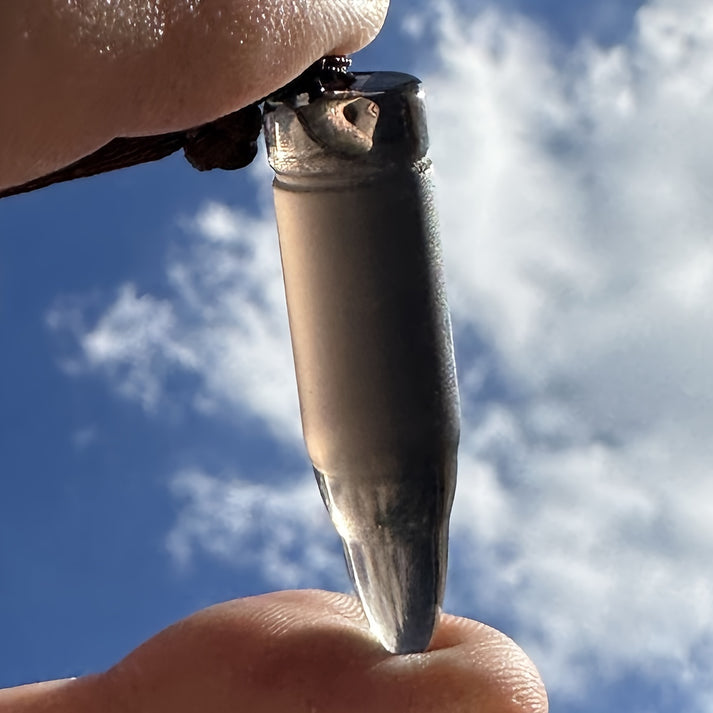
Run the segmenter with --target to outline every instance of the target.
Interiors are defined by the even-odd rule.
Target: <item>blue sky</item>
[[[394,6],[383,34],[356,58],[357,69],[395,69],[419,73],[426,83],[464,414],[458,495],[454,511],[448,609],[499,626],[522,644],[543,672],[554,711],[713,711],[710,669],[713,657],[713,486],[711,482],[713,231],[713,12],[703,0],[472,3],[463,1]],[[246,172],[198,174],[179,158],[0,201],[0,661],[0,686],[77,674],[105,668],[158,629],[209,603],[282,587],[348,588],[340,553],[302,449],[269,188],[270,177],[263,155]]]

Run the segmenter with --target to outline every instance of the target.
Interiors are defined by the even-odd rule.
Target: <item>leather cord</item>
[[[260,104],[256,103],[213,121],[191,129],[152,136],[116,138],[89,155],[49,174],[0,191],[0,198],[33,191],[53,184],[94,175],[164,158],[182,148],[186,158],[193,167],[201,171],[216,169],[233,170],[247,166],[257,154],[257,142],[262,124]]]

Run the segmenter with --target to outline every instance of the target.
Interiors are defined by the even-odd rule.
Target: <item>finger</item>
[[[430,652],[405,656],[388,655],[372,637],[357,601],[353,597],[317,591],[296,591],[271,594],[211,607],[163,632],[138,649],[109,673],[113,691],[133,691],[126,710],[182,713],[195,710],[233,711],[238,701],[242,709],[257,713],[311,712],[356,713],[546,713],[546,695],[534,666],[510,639],[483,624],[451,616],[443,616]]]
[[[383,21],[389,0],[166,0],[107,2],[27,3],[23,0],[7,0],[0,9],[0,61],[14,69],[0,77],[0,96],[13,98],[0,113],[0,186],[13,185],[55,169],[89,153],[115,137],[162,133],[196,126],[245,106],[288,82],[318,58],[328,53],[357,51],[375,36]]]

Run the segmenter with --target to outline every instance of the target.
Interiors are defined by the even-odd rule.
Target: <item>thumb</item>
[[[203,610],[157,634],[107,673],[104,683],[112,700],[124,700],[123,710],[180,713],[203,711],[228,713],[237,709],[259,713],[305,712],[360,713],[547,713],[547,697],[536,669],[521,650],[503,634],[471,620],[443,615],[429,652],[396,657],[385,652],[371,634],[355,598],[321,591],[286,591],[224,603]]]
[[[23,0],[6,0],[0,7],[0,61],[14,70],[0,75],[0,95],[13,97],[11,111],[0,112],[0,134],[7,139],[0,147],[0,189],[55,170],[93,151],[115,137],[164,133],[203,124],[245,106],[287,83],[323,54],[354,52],[372,40],[382,25],[389,0],[123,0],[111,4],[98,0],[78,3],[27,3]]]

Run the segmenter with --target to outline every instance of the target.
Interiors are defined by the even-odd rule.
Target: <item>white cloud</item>
[[[331,528],[326,510],[318,495],[313,478],[296,480],[277,489],[273,486],[255,483],[235,477],[215,477],[199,470],[187,470],[176,474],[171,485],[172,494],[183,504],[178,519],[166,542],[169,551],[177,563],[184,567],[189,565],[197,548],[225,562],[259,568],[266,579],[275,586],[286,588],[315,586],[315,580],[330,588],[345,589],[348,580],[337,536]]]
[[[64,369],[72,374],[103,373],[122,396],[140,402],[147,411],[176,408],[183,403],[205,413],[257,418],[277,436],[297,444],[301,441],[296,394],[274,219],[270,216],[258,218],[218,203],[207,203],[193,219],[182,222],[191,239],[190,247],[177,247],[165,270],[170,293],[162,298],[140,293],[136,285],[128,283],[120,286],[115,300],[94,323],[90,325],[75,301],[59,300],[48,314],[47,322],[52,330],[73,333],[77,354],[63,360]],[[186,386],[186,376],[198,377],[196,386]]]
[[[627,43],[605,49],[584,41],[570,51],[554,47],[548,36],[521,16],[489,10],[469,18],[441,3],[433,70],[426,79],[450,292],[459,351],[464,420],[459,490],[455,510],[450,605],[471,615],[506,619],[537,661],[554,693],[582,698],[631,674],[686,687],[701,711],[710,709],[711,679],[702,657],[713,641],[713,477],[713,370],[713,11],[702,0],[661,0],[642,7]],[[177,255],[168,268],[175,295],[160,300],[123,286],[115,303],[94,326],[78,331],[82,369],[103,369],[122,392],[151,406],[165,397],[168,372],[183,369],[200,377],[192,402],[210,414],[231,406],[264,420],[278,440],[296,444],[300,439],[276,245],[270,215],[257,219],[215,203],[203,209],[189,227],[202,240],[190,255]],[[281,492],[239,481],[227,482],[199,470],[178,475],[175,487],[187,503],[169,540],[175,557],[186,560],[198,548],[221,558],[246,556],[243,542],[258,542],[273,582],[282,586],[328,576],[335,550],[322,547],[312,482]],[[277,512],[286,529],[274,533],[264,528]],[[424,23],[410,21],[416,35]]]
[[[455,325],[476,335],[488,354],[474,362],[475,383],[487,383],[484,362],[501,388],[495,395],[469,393],[460,485],[454,516],[455,530],[476,541],[484,558],[470,593],[495,617],[506,600],[519,633],[555,690],[576,694],[631,672],[680,682],[696,668],[696,651],[713,638],[713,519],[710,433],[713,428],[713,279],[713,202],[709,198],[713,165],[713,11],[701,2],[656,2],[642,8],[628,44],[604,50],[585,42],[565,56],[551,49],[547,37],[526,21],[487,12],[468,22],[443,10],[438,68],[428,79],[435,162],[438,168],[446,255]],[[694,685],[710,693],[709,678],[699,673]],[[470,363],[460,363],[464,384],[470,379]]]

